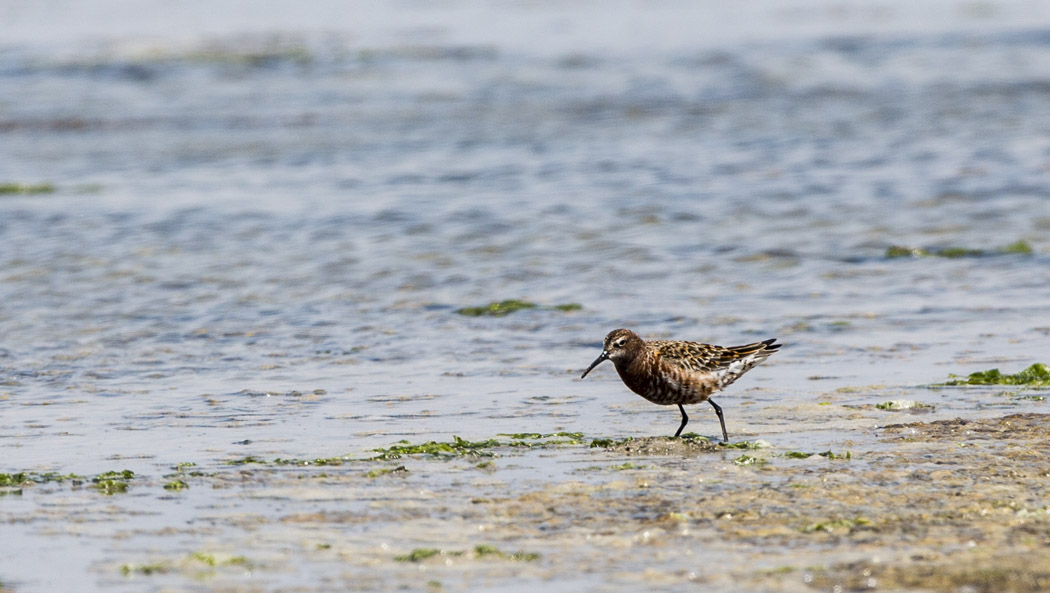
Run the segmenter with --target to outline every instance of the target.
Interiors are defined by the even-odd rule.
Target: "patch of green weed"
[[[493,302],[486,305],[469,307],[463,307],[454,311],[460,315],[476,317],[483,316],[502,317],[521,310],[541,308],[551,310],[566,312],[581,310],[583,306],[577,303],[567,303],[555,305],[547,307],[542,307],[538,304],[516,299],[509,299],[498,302]]]
[[[1028,241],[1020,240],[1014,243],[1000,247],[992,252],[979,249],[956,247],[949,247],[936,249],[905,247],[907,246],[890,246],[884,255],[888,258],[898,258],[909,257],[913,258],[932,257],[954,258],[977,257],[1000,254],[1016,254],[1029,255],[1034,252]]]
[[[50,183],[31,184],[17,183],[9,183],[0,183],[0,195],[12,195],[16,194],[23,195],[36,195],[53,193],[56,187]]]
[[[811,533],[820,531],[831,532],[837,528],[844,528],[851,531],[859,527],[871,526],[874,522],[864,517],[858,517],[851,519],[832,519],[807,525],[800,530],[806,533]]]
[[[497,302],[493,302],[483,306],[465,307],[456,310],[455,312],[461,315],[470,316],[489,316],[500,317],[505,316],[520,310],[537,308],[537,304],[529,302],[515,299],[510,299]]]
[[[100,493],[107,495],[112,495],[127,492],[129,485],[129,481],[134,478],[134,473],[130,470],[124,470],[120,471],[115,471],[103,472],[92,479],[93,485]]]
[[[210,567],[227,566],[251,566],[251,562],[244,556],[233,556],[226,558],[222,558],[210,553],[198,551],[190,555],[191,560],[204,564]]]
[[[1009,375],[1004,375],[996,368],[985,371],[975,372],[964,378],[957,375],[949,375],[949,381],[939,385],[953,386],[964,385],[1019,385],[1031,387],[1050,387],[1050,369],[1044,363],[1034,363],[1027,368],[1015,374]]]
[[[812,453],[797,451],[788,451],[780,455],[784,457],[799,459],[804,459],[809,458],[815,455],[834,460],[847,460],[851,459],[851,452],[847,451],[845,453],[837,454],[830,450],[822,452]]]
[[[570,311],[583,310],[583,305],[576,303],[566,303],[553,306],[554,309],[567,312]]]
[[[128,577],[134,574],[149,576],[155,574],[163,574],[172,570],[171,564],[162,562],[147,564],[125,564],[121,566],[120,571],[123,576]]]
[[[540,558],[539,554],[535,553],[517,552],[509,554],[503,552],[494,546],[490,545],[482,544],[474,547],[474,555],[479,558],[493,556],[502,559],[517,561],[534,561]]]
[[[611,448],[626,444],[634,440],[634,437],[625,437],[627,438],[619,439],[598,438],[592,440],[589,446],[591,448]]]
[[[512,439],[507,445],[514,447],[526,447],[526,448],[556,445],[563,445],[578,444],[582,443],[583,433],[579,432],[558,432],[549,434],[533,433],[501,433],[497,436],[506,436]]]
[[[51,482],[62,482],[70,479],[75,484],[84,479],[84,476],[73,474],[59,474],[55,472],[47,472],[43,473],[31,472],[19,472],[15,473],[0,473],[0,487],[7,486],[18,486]]]
[[[914,410],[924,410],[933,409],[932,405],[922,403],[909,400],[890,400],[874,405],[877,409],[889,411]]]
[[[499,441],[494,439],[472,442],[454,435],[454,442],[439,442],[431,441],[420,444],[397,444],[387,448],[372,449],[380,454],[370,460],[385,460],[398,459],[405,455],[428,455],[434,457],[443,457],[448,458],[462,456],[486,457],[495,455],[490,451],[485,450],[502,445]]]
[[[277,458],[272,462],[277,465],[313,466],[340,466],[353,459],[348,456],[340,456],[338,457],[307,459],[291,459]]]
[[[395,556],[395,560],[399,562],[421,562],[438,555],[442,552],[440,549],[432,548],[416,548],[407,554]]]
[[[267,463],[264,459],[254,456],[249,455],[238,459],[229,460],[225,462],[228,465],[236,465],[259,464],[265,464]]]
[[[1033,253],[1033,249],[1027,241],[1023,240],[1020,240],[1016,242],[999,248],[999,253],[1010,254],[1017,254],[1030,255]]]
[[[372,470],[366,473],[366,477],[371,478],[375,478],[394,473],[408,473],[408,470],[402,465],[392,468],[380,468]]]

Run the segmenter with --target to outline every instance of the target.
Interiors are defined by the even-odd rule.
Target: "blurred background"
[[[677,421],[622,389],[609,366],[584,382],[575,380],[611,328],[629,326],[646,335],[733,344],[778,336],[786,345],[780,356],[749,376],[755,402],[811,401],[851,385],[913,386],[992,366],[1024,368],[1045,348],[1050,308],[1050,4],[1018,1],[489,2],[19,1],[0,2],[0,394],[1,447],[14,466],[87,463],[113,448],[154,453],[158,433],[188,454],[250,438],[261,450],[287,453],[389,441],[392,435],[486,434],[500,430],[656,431]],[[508,299],[538,305],[503,317],[463,315],[460,309]]]

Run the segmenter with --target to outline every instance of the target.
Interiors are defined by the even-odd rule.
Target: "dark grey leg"
[[[678,404],[680,410],[682,415],[682,422],[680,426],[674,436],[675,437],[679,437],[682,431],[688,422],[688,417],[682,405]]]
[[[713,400],[709,399],[708,401],[713,407],[719,419],[723,435],[724,442],[728,443],[728,437],[724,421],[723,411]]]

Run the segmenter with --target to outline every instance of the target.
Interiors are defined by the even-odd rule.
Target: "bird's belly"
[[[621,378],[627,387],[640,396],[653,403],[660,405],[693,404],[706,401],[714,391],[714,381],[674,372],[663,372],[659,373],[620,373]]]

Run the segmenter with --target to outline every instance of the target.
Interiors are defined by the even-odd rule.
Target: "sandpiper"
[[[630,389],[650,402],[661,405],[678,405],[683,421],[674,436],[678,438],[689,420],[682,404],[710,402],[720,421],[724,442],[728,441],[722,409],[711,399],[711,395],[727,386],[756,365],[762,362],[781,347],[775,338],[739,346],[728,347],[685,341],[644,340],[629,329],[615,329],[605,337],[602,354],[582,373],[581,380],[595,367],[606,360],[611,360],[624,384]]]

